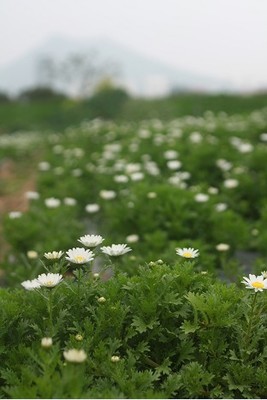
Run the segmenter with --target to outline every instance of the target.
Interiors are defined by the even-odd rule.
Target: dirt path
[[[35,190],[35,173],[25,168],[25,172],[21,171],[20,166],[10,159],[6,159],[0,163],[0,213],[1,219],[8,213],[11,211],[21,211],[23,212],[27,210],[29,203],[25,196],[25,192]],[[2,225],[0,222],[0,261],[2,261],[9,247],[5,240],[3,234]]]

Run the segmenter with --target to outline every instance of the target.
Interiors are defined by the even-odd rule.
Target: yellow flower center
[[[52,281],[47,281],[46,284],[47,287],[50,287],[54,285],[54,282]]]
[[[76,256],[75,257],[75,261],[79,262],[77,263],[82,263],[85,259],[85,257],[80,255]]]
[[[192,253],[190,252],[184,252],[183,255],[183,257],[188,258],[192,258]]]
[[[252,286],[255,288],[264,288],[264,286],[263,282],[256,281],[252,283]]]

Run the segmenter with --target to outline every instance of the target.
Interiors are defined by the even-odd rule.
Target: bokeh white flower
[[[71,349],[64,351],[63,354],[66,361],[74,363],[81,363],[85,361],[87,357],[87,355],[83,349],[78,350],[76,349]]]

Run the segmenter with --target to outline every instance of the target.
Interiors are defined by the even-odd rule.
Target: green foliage
[[[139,267],[132,279],[122,272],[107,281],[96,280],[85,272],[81,283],[80,296],[77,296],[77,283],[74,279],[64,281],[57,288],[34,291],[13,290],[0,292],[1,310],[1,350],[3,357],[1,367],[2,397],[15,398],[211,398],[247,398],[264,397],[266,385],[266,348],[260,331],[266,329],[266,314],[261,312],[261,318],[254,322],[253,335],[247,341],[246,336],[253,294],[246,295],[243,290],[214,281],[211,276],[195,272],[194,262],[181,262],[173,266],[163,264],[151,267],[147,266]],[[64,361],[63,350],[68,348],[84,349],[87,354],[87,360],[79,365]],[[47,291],[53,291],[52,325],[52,335],[49,327],[47,301],[42,295],[46,295]],[[41,347],[41,339],[46,336],[53,336],[53,345],[49,348]],[[259,293],[258,310],[266,306],[266,295]],[[107,301],[101,304],[96,300],[102,295]],[[252,345],[256,351],[248,352]],[[111,361],[116,354],[119,360]],[[77,333],[82,337],[76,339]]]

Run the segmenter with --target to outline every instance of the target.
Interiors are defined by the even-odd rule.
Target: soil
[[[25,172],[20,170],[19,166],[13,161],[9,159],[4,159],[0,164],[0,180],[1,184],[0,189],[0,214],[1,218],[7,214],[12,211],[19,211],[23,212],[27,211],[29,203],[25,196],[25,192],[35,190],[35,174],[32,172],[29,173],[28,168]],[[3,237],[2,224],[0,224],[0,261],[2,261],[8,249],[8,245]],[[1,269],[0,271],[0,278],[1,276]]]

